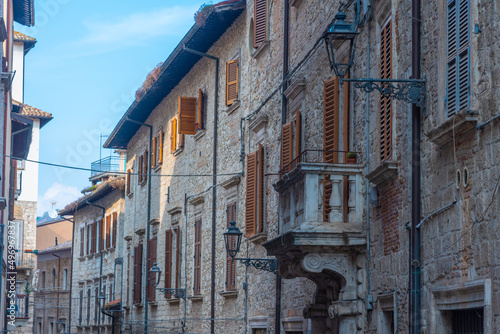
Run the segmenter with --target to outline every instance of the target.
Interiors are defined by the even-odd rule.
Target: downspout
[[[151,215],[151,170],[152,162],[151,164],[152,152],[152,132],[153,130],[151,125],[131,119],[127,116],[126,120],[133,123],[143,126],[149,127],[149,136],[148,159],[148,168],[147,181],[148,185],[147,202],[147,215],[146,238],[146,271],[145,288],[146,294],[145,299],[144,328],[144,333],[147,334],[148,332],[148,298],[147,294],[149,282],[148,278],[149,272],[148,264],[149,254],[150,225]]]
[[[367,289],[366,310],[372,310],[371,299],[370,295],[371,291],[370,264],[370,250],[371,252],[370,243],[370,183],[367,178],[366,187],[366,204],[367,218],[366,233],[367,237],[366,256],[366,269]],[[368,91],[366,94],[366,175],[370,174],[370,94]],[[370,78],[370,31],[368,31],[367,38],[367,78]],[[369,316],[367,312],[367,321]]]
[[[412,233],[411,261],[410,265],[411,275],[411,294],[410,313],[411,334],[419,334],[421,327],[420,313],[421,305],[421,290],[420,243],[420,229],[416,229],[420,221],[421,179],[421,159],[420,142],[421,128],[420,119],[421,115],[420,108],[413,104],[412,107],[412,174],[411,178],[412,184],[412,223],[411,227]],[[412,79],[421,79],[421,64],[420,60],[421,52],[421,30],[420,0],[412,0]]]
[[[72,239],[71,258],[71,269],[70,276],[71,274],[70,281],[70,293],[69,312],[69,317],[68,322],[69,332],[71,332],[72,312],[72,301],[71,297],[72,295],[73,275],[73,270],[74,262],[73,258],[74,252],[75,229],[75,224],[73,220]]]
[[[210,333],[215,334],[215,282],[216,274],[215,276],[216,262],[216,216],[217,176],[217,160],[218,118],[218,101],[219,79],[219,58],[214,56],[191,49],[184,44],[183,46],[183,50],[200,56],[215,60],[215,77],[214,100],[214,125],[213,148],[213,174],[212,197],[212,223],[211,264],[211,313],[210,326],[211,330]]]
[[[57,305],[56,316],[57,322],[59,319],[59,307],[60,285],[60,260],[61,260],[60,256],[59,256],[52,252],[51,255],[58,258],[58,271],[57,290]]]

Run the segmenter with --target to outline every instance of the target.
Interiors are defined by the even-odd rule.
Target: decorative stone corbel
[[[328,308],[328,314],[331,319],[350,317],[356,316],[362,314],[362,310],[359,309],[359,301],[334,301]]]

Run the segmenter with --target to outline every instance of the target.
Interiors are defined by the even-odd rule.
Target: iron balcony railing
[[[323,150],[307,149],[302,152],[295,158],[289,163],[283,166],[279,173],[281,175],[288,173],[298,166],[298,164],[302,162],[307,163],[348,163],[356,164],[356,158],[349,158],[348,155],[349,153],[353,153],[359,157],[360,152],[352,151],[328,150]]]
[[[92,177],[99,174],[107,172],[118,172],[120,167],[119,162],[119,157],[117,156],[111,156],[109,157],[103,158],[92,163],[91,166],[91,177]]]
[[[25,294],[16,294],[16,312],[15,314],[16,318],[28,318],[29,316],[29,295]]]

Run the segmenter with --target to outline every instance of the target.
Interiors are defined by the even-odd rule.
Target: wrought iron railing
[[[107,172],[115,172],[119,171],[119,157],[117,156],[111,156],[109,157],[103,158],[92,163],[91,166],[91,177],[95,176],[95,175]]]
[[[16,294],[16,312],[15,314],[16,318],[28,318],[29,316],[29,295],[25,294]]]
[[[307,149],[302,152],[295,158],[289,163],[284,166],[278,173],[282,175],[287,173],[293,170],[298,164],[302,162],[311,163],[356,163],[356,157],[353,161],[349,161],[348,154],[349,153],[359,154],[361,152],[352,151],[330,150],[323,150]]]
[[[34,268],[36,263],[36,257],[34,254],[30,253],[23,253],[20,252],[16,253],[16,267],[19,268]]]

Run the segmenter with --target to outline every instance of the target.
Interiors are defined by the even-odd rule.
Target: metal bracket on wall
[[[341,79],[340,83],[347,82],[353,82],[355,88],[362,89],[365,93],[370,93],[375,90],[379,91],[382,96],[389,98],[393,98],[414,104],[423,109],[424,115],[426,115],[426,81],[422,79],[345,79]]]
[[[244,258],[236,258],[233,260],[238,260],[242,262],[245,266],[252,266],[260,270],[264,270],[272,273],[277,274],[277,260],[275,259],[266,259]]]
[[[183,288],[156,288],[156,290],[158,290],[165,294],[173,295],[176,298],[180,298],[186,300],[186,290]]]

